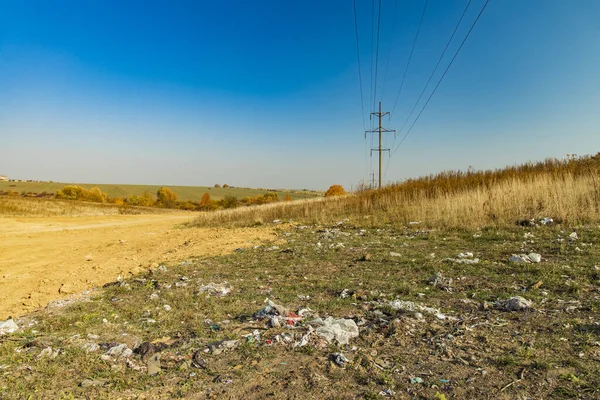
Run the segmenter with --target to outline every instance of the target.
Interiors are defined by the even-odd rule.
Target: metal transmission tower
[[[391,113],[387,112],[382,112],[382,106],[380,101],[379,104],[379,112],[375,112],[371,113],[371,120],[373,115],[378,116],[379,122],[378,128],[371,130],[365,131],[365,139],[367,133],[373,133],[378,132],[379,136],[379,144],[378,148],[371,149],[371,156],[373,151],[379,152],[379,172],[378,176],[379,178],[379,182],[378,186],[380,190],[382,186],[382,153],[385,151],[390,151],[389,147],[386,149],[382,148],[382,133],[392,133],[396,134],[396,131],[387,129],[382,126],[382,117]]]

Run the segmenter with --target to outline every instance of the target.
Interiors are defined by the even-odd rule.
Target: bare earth
[[[239,247],[249,246],[265,240],[274,240],[276,236],[272,230],[252,228],[227,229],[223,228],[180,228],[176,226],[191,219],[190,215],[140,215],[130,216],[113,216],[81,217],[20,218],[0,217],[0,320],[21,315],[45,305],[50,301],[66,297],[109,282],[115,281],[119,275],[123,277],[138,273],[156,263],[181,260],[193,256],[210,256],[228,253]]]

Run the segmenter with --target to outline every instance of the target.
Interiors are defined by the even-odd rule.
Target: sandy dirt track
[[[214,228],[181,228],[177,226],[193,218],[188,215],[148,215],[120,216],[79,217],[19,218],[0,217],[0,320],[21,315],[46,305],[49,301],[66,297],[117,279],[119,275],[125,278],[151,267],[153,263],[178,261],[192,256],[208,256],[228,253],[239,247],[246,247],[263,241],[276,239],[274,232],[264,228],[240,228],[236,229]]]

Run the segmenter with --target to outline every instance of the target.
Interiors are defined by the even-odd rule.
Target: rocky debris
[[[224,282],[221,284],[216,284],[211,282],[211,283],[199,287],[198,293],[205,293],[209,295],[213,295],[219,297],[227,295],[232,289],[231,285],[228,284],[230,283]]]
[[[456,320],[456,317],[449,317],[442,313],[437,309],[430,307],[425,306],[415,303],[411,301],[398,300],[394,300],[389,303],[389,305],[392,309],[406,312],[411,313],[417,318],[421,320],[422,316],[419,312],[424,312],[435,316],[437,319],[442,320],[448,319],[451,320]]]
[[[496,302],[496,307],[509,311],[523,311],[531,309],[533,304],[532,301],[526,299],[520,296],[516,296],[510,298],[506,300],[500,300]]]
[[[451,285],[453,281],[452,278],[447,278],[443,276],[441,272],[438,271],[435,275],[429,278],[427,282],[431,285],[439,289],[446,291],[452,291],[452,289]]]
[[[530,253],[528,254],[519,254],[521,255],[514,254],[509,258],[509,262],[518,263],[537,263],[541,262],[541,255],[536,253]]]
[[[121,344],[112,347],[107,351],[106,355],[111,356],[117,358],[121,357],[126,358],[130,357],[133,353],[133,351],[132,350],[128,348],[127,344]]]
[[[572,232],[569,236],[570,239],[574,241],[578,239],[578,235],[577,232]]]
[[[4,321],[0,321],[0,336],[12,333],[18,330],[19,328],[17,324],[15,323],[13,319],[9,319]]]
[[[336,342],[340,345],[348,344],[350,339],[354,338],[359,336],[359,332],[358,327],[354,321],[350,319],[335,319],[332,317],[327,317],[325,320],[318,318],[307,323],[312,325],[316,325],[315,333],[331,343]]]
[[[99,350],[100,346],[97,344],[93,342],[85,342],[81,347],[81,349],[85,351],[87,353],[91,353],[96,351]]]
[[[473,258],[474,256],[475,255],[471,252],[466,252],[464,253],[459,253],[457,256],[457,258],[462,259]]]

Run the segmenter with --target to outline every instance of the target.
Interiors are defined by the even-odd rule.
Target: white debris
[[[157,293],[153,293],[150,295],[150,299],[153,300],[155,300],[159,298],[159,295]]]
[[[391,252],[389,253],[391,257],[401,257],[401,254],[396,252]]]
[[[528,256],[524,254],[518,255],[513,254],[509,259],[509,262],[518,263],[530,263],[531,261],[532,260]]]
[[[170,305],[166,304],[164,306],[163,304],[163,309],[168,312],[172,310],[172,307]]]
[[[534,235],[532,233],[528,232],[524,234],[524,238],[527,239],[534,238]]]
[[[420,221],[412,221],[407,224],[411,225],[417,225],[421,223]]]
[[[459,264],[463,264],[470,265],[477,264],[481,261],[480,260],[479,258],[472,258],[474,259],[466,258],[447,258],[442,261],[447,261]]]
[[[350,297],[350,293],[348,289],[343,289],[339,296],[339,297],[343,299],[346,298]]]
[[[95,343],[91,342],[86,342],[88,343],[84,343],[81,348],[87,353],[91,353],[96,351],[99,349],[99,345]]]
[[[232,287],[226,282],[220,284],[210,283],[206,285],[200,287],[198,291],[200,293],[205,293],[214,295],[219,297],[227,295],[231,291]]]
[[[554,222],[552,218],[544,217],[546,218],[542,218],[540,221],[541,224],[544,225],[550,224]]]
[[[415,303],[411,301],[398,300],[394,300],[389,303],[390,307],[396,310],[402,310],[410,312],[422,311],[433,315],[440,314],[440,310],[434,308],[428,307]]]
[[[54,350],[50,347],[46,347],[41,351],[37,357],[38,359],[43,358],[47,358],[45,357],[52,358],[56,358],[59,352],[59,350]]]
[[[530,253],[529,255],[528,253],[528,257],[532,263],[537,263],[541,262],[541,255],[537,253]]]
[[[12,333],[18,330],[18,326],[14,321],[13,319],[7,319],[9,320],[1,321],[0,324],[0,336],[3,335],[7,334]]]
[[[578,239],[578,235],[577,232],[572,232],[569,236],[570,239],[572,240],[576,240]]]
[[[504,308],[509,311],[519,311],[526,310],[532,308],[533,303],[531,301],[519,296],[515,296],[505,301],[500,302]]]
[[[122,344],[110,348],[106,354],[106,355],[116,357],[121,357],[126,358],[130,357],[133,353],[131,349],[130,350],[126,344]]]
[[[334,319],[333,317],[329,317],[324,320],[320,318],[318,318],[308,323],[317,326],[315,332],[329,342],[336,342],[340,345],[348,344],[350,339],[354,338],[359,336],[359,330],[354,320],[348,319]]]
[[[473,258],[474,254],[471,252],[467,252],[463,253],[459,253],[457,257],[460,259],[471,258]]]

